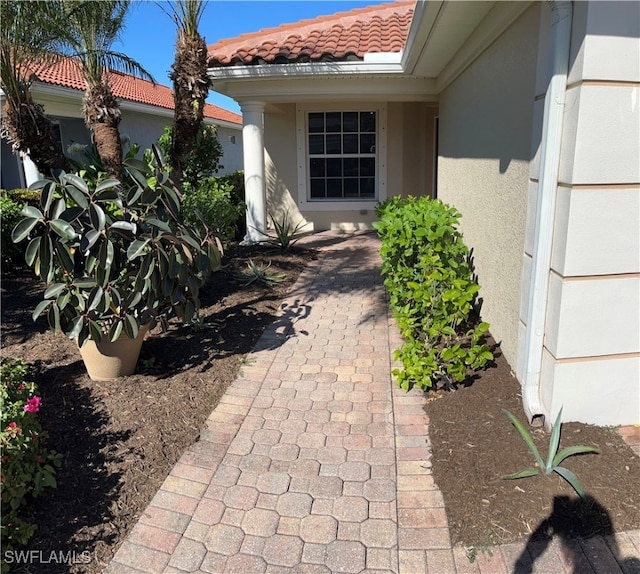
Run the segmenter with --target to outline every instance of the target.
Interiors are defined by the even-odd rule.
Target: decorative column
[[[245,244],[253,244],[265,238],[267,214],[266,205],[265,172],[263,133],[263,122],[264,102],[254,101],[241,102],[241,109],[243,117],[243,143],[244,165],[245,199],[247,210],[246,216],[247,230],[244,240]]]

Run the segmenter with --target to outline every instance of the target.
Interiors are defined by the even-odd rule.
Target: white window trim
[[[301,104],[296,107],[296,136],[298,187],[298,205],[301,210],[312,211],[331,211],[372,210],[378,202],[384,201],[387,197],[387,112],[386,105],[382,103],[349,103],[345,102],[332,104]],[[375,198],[367,200],[360,199],[355,201],[342,199],[335,201],[309,201],[309,186],[307,168],[308,160],[307,113],[312,112],[326,112],[328,111],[376,111],[378,120],[377,125],[376,194]]]

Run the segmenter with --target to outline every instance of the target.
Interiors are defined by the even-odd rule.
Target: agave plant
[[[284,250],[291,248],[300,238],[299,231],[307,224],[302,220],[300,221],[294,226],[287,212],[280,221],[276,220],[272,215],[270,218],[273,228],[275,232],[275,236],[270,236],[266,234],[266,239],[260,241],[263,243],[276,246]]]
[[[266,265],[262,263],[257,264],[252,261],[254,260],[249,260],[246,271],[238,271],[235,275],[235,277],[243,286],[247,286],[255,282],[262,283],[267,286],[271,286],[283,282],[287,277],[283,274],[279,274],[270,272],[271,262]]]
[[[535,476],[540,473],[547,475],[555,472],[569,483],[580,497],[584,499],[584,490],[577,476],[571,470],[559,465],[562,461],[572,455],[588,453],[600,453],[598,448],[587,446],[573,446],[564,448],[558,452],[560,437],[562,408],[561,408],[552,429],[546,463],[542,458],[535,444],[531,435],[521,422],[509,410],[503,409],[502,411],[516,428],[535,458],[537,466],[528,468],[502,477],[504,479],[515,479]]]
[[[24,218],[13,228],[13,242],[29,241],[25,251],[26,262],[47,285],[43,299],[32,312],[34,320],[45,313],[51,328],[77,340],[81,347],[88,338],[98,342],[104,337],[115,342],[123,332],[131,339],[135,338],[141,325],[160,323],[166,328],[168,319],[173,315],[185,322],[192,322],[199,308],[199,289],[220,265],[221,249],[219,241],[208,232],[204,224],[196,230],[184,223],[181,212],[181,195],[162,168],[159,151],[154,148],[159,167],[154,170],[147,164],[132,157],[123,162],[124,183],[114,179],[95,180],[64,172],[56,179],[42,179],[30,187],[41,190],[40,207],[27,206],[23,211]]]

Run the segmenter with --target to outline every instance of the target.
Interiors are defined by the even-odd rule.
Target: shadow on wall
[[[288,218],[289,223],[294,227],[301,223],[304,225],[300,230],[301,233],[314,231],[313,224],[306,221],[285,183],[278,174],[273,162],[267,153],[265,169],[266,183],[265,181],[267,199],[268,213],[268,227],[271,226],[270,216],[277,222],[281,222]]]
[[[589,558],[593,558],[608,571],[619,571],[618,566],[625,573],[640,573],[640,560],[634,557],[622,558],[615,536],[609,512],[593,497],[586,494],[585,498],[562,496],[554,497],[553,510],[549,517],[542,521],[531,535],[525,548],[515,564],[514,574],[531,574],[535,563],[545,552],[555,536],[559,539],[561,552],[565,562],[573,568],[573,574],[578,574],[594,571]],[[612,559],[607,560],[607,546]]]

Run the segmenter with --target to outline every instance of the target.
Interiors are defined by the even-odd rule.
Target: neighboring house
[[[174,104],[172,89],[119,72],[111,72],[112,90],[120,105],[122,118],[119,128],[120,134],[132,144],[137,144],[144,150],[156,142],[166,126],[172,124]],[[65,153],[76,160],[82,156],[67,152],[71,143],[90,144],[90,133],[84,124],[82,102],[85,86],[79,67],[72,59],[66,58],[52,65],[44,66],[35,71],[37,78],[31,89],[35,101],[44,105],[46,113],[58,124]],[[242,148],[241,115],[207,103],[204,110],[205,122],[217,126],[217,132],[223,151],[221,175],[242,169]],[[2,138],[2,188],[26,187],[38,177],[36,167],[27,157],[14,154],[6,141]]]
[[[529,418],[551,422],[562,406],[564,419],[607,425],[640,423],[640,2],[449,2],[398,1],[265,30],[209,46],[210,75],[214,89],[238,100],[243,113],[246,182],[250,241],[267,225],[266,211],[277,218],[288,212],[314,230],[368,228],[375,219],[375,203],[395,195],[433,195],[460,209],[463,238],[472,249],[483,302],[482,313],[522,385],[523,405]]]

